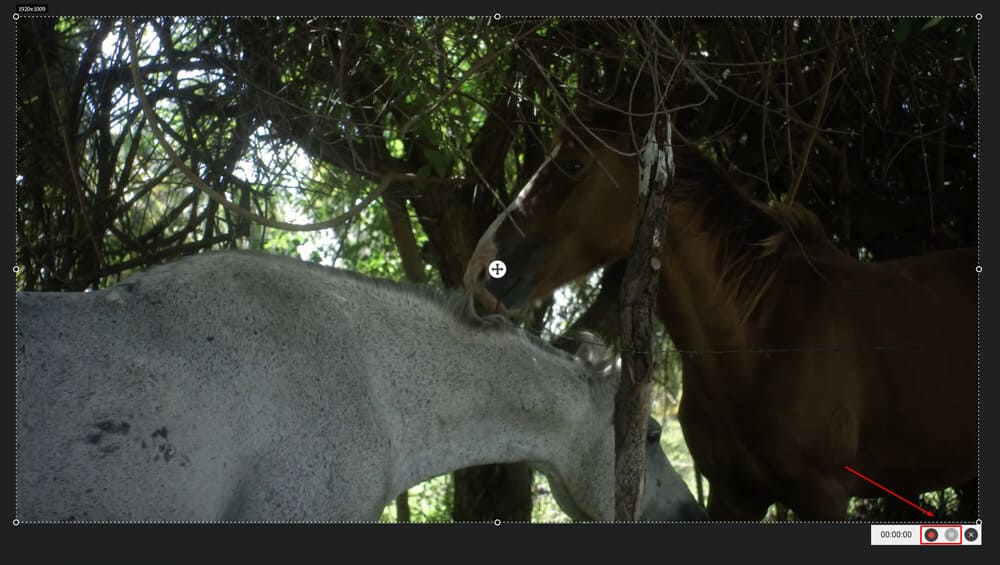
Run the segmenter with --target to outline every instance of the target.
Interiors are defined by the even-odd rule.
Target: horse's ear
[[[630,97],[615,100],[614,105],[621,112],[617,130],[630,133],[633,137],[633,144],[641,145],[655,118],[658,114],[665,111],[666,105],[664,101],[653,92],[636,92]]]
[[[598,370],[602,370],[611,362],[618,358],[618,357],[609,346],[602,341],[600,337],[593,333],[586,331],[577,331],[568,336],[570,340],[579,344],[573,354]]]
[[[620,357],[614,356],[609,356],[602,361],[598,366],[598,369],[605,378],[617,382],[621,375],[621,366]]]
[[[658,89],[649,76],[643,73],[638,76],[618,82],[611,98],[611,105],[621,110],[623,119],[621,125],[622,129],[635,132],[640,139],[648,130],[654,113],[658,108],[662,109],[664,105],[657,95]]]
[[[633,97],[629,111],[632,128],[639,140],[643,139],[650,127],[657,107],[655,95],[651,93],[645,92],[640,95]]]
[[[654,418],[651,415],[648,420],[647,427],[647,441],[654,442],[658,442],[662,434],[662,427],[660,423]]]

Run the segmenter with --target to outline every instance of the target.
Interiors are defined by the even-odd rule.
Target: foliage
[[[448,474],[430,479],[408,490],[408,499],[412,522],[446,522],[451,521],[452,502],[453,498],[452,481],[452,475]],[[384,510],[380,518],[380,522],[397,522],[396,503],[390,503]]]

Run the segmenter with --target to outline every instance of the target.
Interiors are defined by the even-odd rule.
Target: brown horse
[[[817,218],[803,207],[760,204],[736,187],[698,149],[674,147],[676,174],[667,221],[657,312],[683,357],[683,391],[679,416],[691,455],[712,486],[707,510],[713,519],[759,520],[772,502],[781,501],[806,520],[844,520],[849,496],[878,496],[880,492],[844,469],[846,464],[898,492],[913,493],[959,485],[977,478],[977,276],[974,250],[955,250],[884,262],[861,262],[843,254],[825,235]],[[627,255],[634,240],[639,169],[635,142],[624,113],[597,110],[558,135],[554,150],[511,205],[481,238],[465,279],[488,305],[516,311],[569,281]],[[507,263],[507,275],[499,279],[485,277],[484,266],[495,257]]]

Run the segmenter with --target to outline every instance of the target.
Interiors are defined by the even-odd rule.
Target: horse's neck
[[[799,310],[832,283],[826,276],[843,270],[852,260],[841,253],[830,242],[813,238],[803,242],[804,248],[792,243],[778,243],[769,253],[760,255],[762,242],[748,237],[730,238],[728,231],[710,225],[719,218],[701,216],[704,212],[681,201],[671,207],[666,229],[667,235],[661,258],[663,265],[657,311],[677,348],[691,351],[729,351],[723,355],[689,355],[684,357],[686,379],[696,372],[703,381],[717,375],[720,386],[734,391],[743,386],[754,386],[752,379],[740,380],[740,376],[754,377],[766,358],[755,354],[736,354],[735,351],[792,345],[781,317],[790,305]],[[733,198],[726,222],[738,226],[761,221],[759,209],[747,201],[745,212],[739,209],[741,202]],[[784,232],[776,231],[768,237],[786,237]],[[768,234],[766,228],[753,233]]]
[[[378,401],[392,440],[392,495],[424,480],[456,469],[483,464],[525,461],[533,462],[557,474],[575,464],[572,453],[585,442],[601,436],[590,429],[599,424],[591,388],[572,372],[568,361],[545,351],[538,351],[501,331],[485,331],[459,327],[459,322],[450,321],[450,327],[427,327],[421,347],[427,354],[413,354],[400,347],[381,347],[378,366],[394,368],[374,376],[372,397]]]
[[[722,283],[723,274],[716,259],[717,248],[722,244],[717,234],[705,228],[696,211],[682,203],[671,207],[666,229],[668,235],[661,254],[662,263],[660,293],[658,299],[658,314],[678,347],[685,349],[698,349],[741,346],[743,339],[739,330],[740,318],[738,310],[731,300]]]
[[[727,291],[716,255],[717,247],[723,243],[709,230],[703,229],[700,220],[681,206],[673,205],[668,219],[666,244],[661,255],[662,265],[657,312],[675,346],[682,351],[709,351],[749,349],[754,346],[751,333],[743,322],[740,310]],[[682,355],[684,388],[692,387],[691,396],[707,395],[711,397],[737,393],[753,384],[757,357],[727,355],[695,355]]]

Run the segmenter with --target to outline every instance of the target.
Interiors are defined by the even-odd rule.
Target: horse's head
[[[557,136],[556,142],[544,162],[527,183],[514,203],[503,212],[481,238],[466,273],[466,286],[474,291],[487,308],[498,310],[518,310],[575,278],[624,256],[631,247],[637,222],[636,205],[639,177],[639,170],[633,137],[642,138],[645,132],[637,122],[631,129],[624,113],[604,110],[588,117],[583,125],[565,127]],[[502,260],[507,266],[506,276],[493,278],[486,274],[486,266],[494,259]]]
[[[645,457],[645,479],[643,495],[642,520],[649,521],[700,521],[708,518],[705,510],[692,496],[686,484],[667,459],[660,442],[662,428],[655,419],[650,417],[647,430]]]
[[[540,468],[549,478],[553,494],[560,507],[576,520],[601,521],[614,519],[614,494],[615,488],[613,431],[609,430],[607,441],[595,446],[593,451],[579,454],[579,459],[571,472],[553,473],[551,469]],[[707,514],[702,506],[695,500],[686,484],[670,463],[660,444],[661,425],[651,417],[648,424],[645,451],[645,467],[642,494],[640,521],[698,521],[707,519]]]

